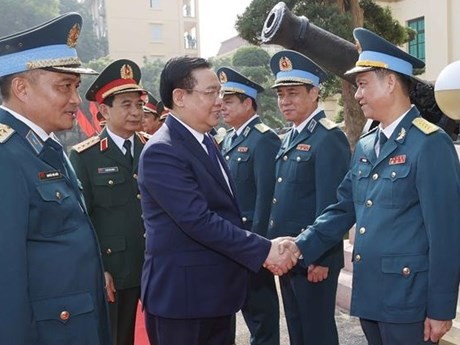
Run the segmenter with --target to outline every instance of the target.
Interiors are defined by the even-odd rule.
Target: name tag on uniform
[[[404,164],[406,160],[406,155],[397,155],[399,156],[391,157],[389,161],[389,165],[391,165]]]
[[[63,175],[58,171],[51,171],[47,172],[40,172],[38,173],[39,179],[43,181],[47,180],[62,179],[63,177]]]
[[[311,146],[307,144],[301,144],[297,145],[296,149],[300,151],[309,151],[311,147]]]
[[[249,148],[247,147],[238,147],[237,150],[237,152],[244,153],[248,152]]]
[[[110,167],[98,168],[98,174],[103,174],[114,173],[119,171],[119,169],[116,165],[115,167]]]

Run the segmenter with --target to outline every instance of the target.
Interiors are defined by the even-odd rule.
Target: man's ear
[[[99,104],[98,107],[99,112],[101,113],[105,120],[107,120],[111,117],[110,116],[108,108],[110,107],[106,104],[102,103],[103,104]]]
[[[175,88],[172,93],[172,98],[173,104],[174,104],[179,107],[183,107],[184,105],[184,97],[187,91],[183,89]]]

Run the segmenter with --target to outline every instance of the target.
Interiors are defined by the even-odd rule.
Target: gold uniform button
[[[137,194],[136,196],[138,200],[141,200],[141,194]]]
[[[245,223],[247,222],[247,218],[246,217],[242,217],[242,222]]]
[[[361,256],[358,254],[356,254],[355,257],[355,261],[358,262],[361,260]]]
[[[301,158],[299,155],[297,158],[296,156],[296,160],[298,163],[301,159]]]
[[[239,163],[241,161],[241,157],[238,157],[237,160]]]
[[[225,159],[228,161],[230,158],[231,157],[227,155],[226,157],[225,155]]]
[[[391,174],[391,177],[394,178],[395,178],[397,174],[395,174],[397,173],[393,171]]]
[[[377,180],[379,177],[380,176],[376,173],[374,174],[373,174],[372,178],[373,180]]]
[[[409,267],[404,267],[402,270],[403,277],[404,276],[406,277],[409,276],[411,272]]]
[[[365,227],[361,227],[359,230],[360,235],[361,234],[365,234],[366,232],[366,231]]]
[[[109,185],[113,185],[114,183],[114,181],[113,180],[109,180],[108,183]]]
[[[284,157],[283,155],[283,159],[285,162],[288,158],[288,157],[286,154]]]
[[[281,183],[283,180],[282,176],[281,178],[280,176],[277,180],[278,183]]]
[[[60,200],[62,197],[61,193],[58,191],[57,191],[55,195],[56,197],[56,199]]]
[[[67,321],[70,317],[70,313],[67,311],[62,311],[60,314],[60,319],[63,321]]]
[[[111,248],[109,248],[106,250],[106,254],[108,255],[111,255],[112,251]]]
[[[366,207],[372,207],[373,205],[373,204],[372,200],[367,200],[366,203]]]
[[[137,180],[138,176],[136,173],[134,175],[133,173],[133,178]]]

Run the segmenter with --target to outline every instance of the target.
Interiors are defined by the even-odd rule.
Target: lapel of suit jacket
[[[184,143],[184,147],[194,155],[206,168],[217,182],[233,197],[233,193],[230,190],[228,185],[221,171],[218,171],[216,167],[213,164],[210,158],[202,146],[190,132],[184,126],[171,116],[169,116],[165,122],[173,133],[177,133],[179,137]],[[227,172],[228,170],[222,156],[218,157],[218,158],[221,163],[226,171]],[[232,185],[230,181],[231,179],[230,175],[227,175],[230,183]],[[220,155],[219,149],[217,148],[218,155]]]
[[[108,134],[106,129],[104,128],[102,132],[100,133],[101,143],[101,151],[103,155],[112,160],[128,168],[129,169],[131,168],[126,158],[118,147]],[[102,144],[105,140],[106,142],[106,147],[103,148],[103,144]]]

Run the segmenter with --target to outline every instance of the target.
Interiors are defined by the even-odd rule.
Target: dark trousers
[[[251,335],[250,342],[251,345],[280,345],[279,318],[279,303],[273,274],[266,269],[262,268],[258,273],[251,275],[246,300],[242,309],[242,313]]]
[[[430,341],[426,342],[423,340],[424,332],[424,322],[411,323],[407,324],[400,324],[380,322],[364,319],[360,319],[360,323],[369,345],[434,345],[438,344]]]
[[[113,345],[134,345],[135,324],[137,307],[140,295],[140,287],[135,287],[137,288],[121,289],[117,290],[114,303],[109,303],[109,311],[112,333]]]
[[[328,278],[322,282],[316,283],[310,283],[307,279],[307,270],[298,265],[287,274],[280,277],[280,283],[288,331],[291,345],[338,345],[338,334],[335,319],[335,307],[338,278],[340,270],[336,269],[329,270]]]
[[[224,345],[228,341],[231,327],[231,316],[218,317],[214,318],[194,319],[176,319],[164,318],[145,313],[146,327],[150,342],[154,345],[156,340],[158,345]],[[151,336],[156,337],[156,339],[152,339]]]

